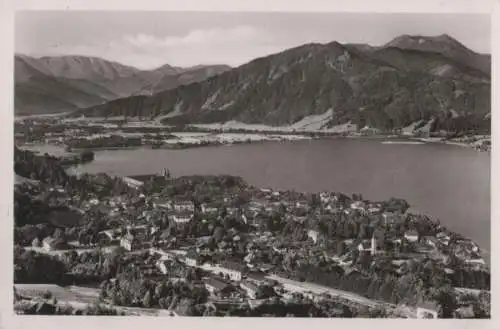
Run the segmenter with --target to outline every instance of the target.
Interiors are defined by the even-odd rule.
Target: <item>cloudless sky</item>
[[[225,64],[237,66],[253,59],[306,43],[315,42],[367,43],[374,46],[381,45],[402,34],[433,36],[447,33],[472,50],[483,53],[490,53],[490,16],[482,14],[383,14],[361,13],[270,13],[184,12],[62,11],[26,11],[15,13],[15,52],[34,56],[73,55],[96,56],[144,69],[154,68],[166,64],[181,66],[191,66],[201,64]]]

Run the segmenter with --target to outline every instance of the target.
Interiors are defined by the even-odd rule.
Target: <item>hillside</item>
[[[62,112],[71,111],[81,107],[89,106],[103,103],[107,100],[101,96],[104,92],[97,92],[91,93],[84,90],[86,89],[77,85],[80,83],[87,83],[80,80],[75,80],[74,84],[69,83],[64,79],[55,77],[51,75],[47,67],[33,60],[29,57],[21,56],[16,56],[15,61],[15,114],[37,114],[55,112]]]
[[[406,126],[418,120],[466,118],[480,124],[490,110],[490,76],[464,57],[465,52],[458,49],[456,55],[441,37],[430,38],[435,46],[422,49],[414,49],[399,42],[399,37],[384,47],[371,47],[367,45],[345,45],[335,42],[327,44],[308,44],[252,61],[239,67],[202,81],[149,96],[137,96],[120,99],[75,112],[74,115],[106,117],[123,115],[148,119],[154,117],[171,124],[208,123],[236,121],[248,124],[263,124],[275,126],[289,125],[311,116],[331,113],[320,129],[349,122],[362,126],[366,125],[383,129]]]
[[[390,46],[405,49],[439,53],[458,62],[465,63],[469,66],[481,71],[489,76],[491,71],[491,55],[479,54],[469,49],[453,38],[445,34],[433,37],[403,35],[393,40],[384,46]]]
[[[155,92],[163,91],[184,84],[200,81],[230,68],[226,66],[203,66],[192,68],[182,68],[165,65],[153,70],[142,71],[136,68],[94,57],[76,56],[65,56],[36,58],[24,55],[15,55],[15,114],[35,114],[65,112],[100,104],[122,97],[144,94],[150,95]]]

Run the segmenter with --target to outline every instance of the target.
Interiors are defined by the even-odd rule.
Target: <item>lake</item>
[[[490,154],[475,151],[468,148],[439,144],[383,144],[378,140],[358,139],[321,139],[279,143],[267,143],[198,148],[179,150],[162,150],[142,149],[111,151],[97,151],[95,161],[78,167],[76,171],[93,173],[102,172],[118,175],[142,174],[159,172],[166,166],[174,176],[194,174],[228,174],[240,176],[254,186],[315,192],[326,190],[349,193],[360,192],[366,199],[383,200],[392,197],[405,198],[412,206],[412,210],[423,212],[440,219],[442,223],[452,230],[474,239],[486,250],[490,251]]]

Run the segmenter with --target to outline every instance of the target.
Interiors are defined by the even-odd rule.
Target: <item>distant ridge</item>
[[[148,95],[194,82],[198,82],[231,68],[225,65],[201,66],[190,68],[173,67],[167,64],[152,70],[140,70],[136,68],[100,58],[74,55],[56,56],[51,57],[47,56],[37,58],[21,54],[15,54],[15,114],[39,114],[72,111],[77,109],[104,103],[118,98],[143,94]]]
[[[368,126],[385,130],[404,127],[421,120],[434,122],[432,129],[465,129],[469,127],[489,128],[490,98],[490,58],[473,52],[448,35],[433,37],[411,36],[403,35],[380,47],[365,45],[341,44],[335,41],[326,44],[310,43],[255,60],[205,80],[146,96],[127,97],[77,111],[71,114],[102,117],[125,116],[145,119],[160,118],[167,124],[196,124],[234,122],[275,126],[289,126],[305,118],[322,115],[330,111],[328,117],[322,117],[323,129],[348,123],[363,127]]]

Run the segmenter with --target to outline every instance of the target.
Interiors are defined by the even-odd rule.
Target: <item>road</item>
[[[390,309],[402,317],[412,318],[416,318],[416,310],[412,308],[404,306],[399,306],[390,303],[369,299],[354,293],[337,289],[317,284],[306,282],[302,282],[285,278],[273,274],[266,276],[267,279],[274,280],[284,285],[284,288],[290,291],[297,292],[311,292],[317,294],[327,293],[333,296],[341,297],[356,303],[370,307],[382,307],[385,309]]]
[[[382,306],[386,306],[390,305],[395,307],[395,305],[369,299],[351,292],[336,289],[312,283],[306,282],[302,282],[285,278],[273,274],[266,276],[267,279],[274,280],[282,284],[285,289],[295,292],[311,292],[317,294],[327,293],[333,296],[341,297],[360,304],[372,307]]]

